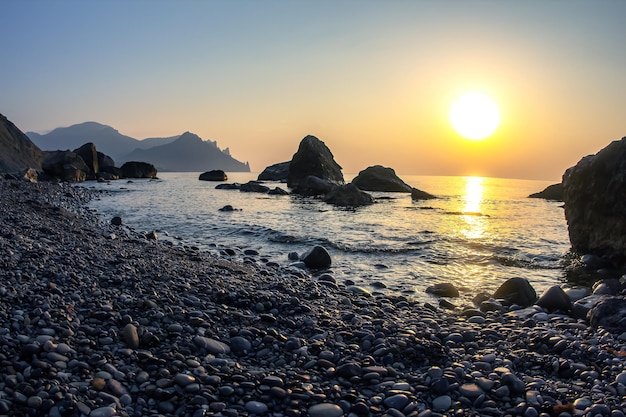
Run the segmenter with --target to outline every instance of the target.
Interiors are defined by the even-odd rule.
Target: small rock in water
[[[122,218],[118,216],[116,216],[111,219],[111,224],[115,226],[121,226],[122,224]]]
[[[426,288],[426,292],[437,296],[448,297],[459,297],[459,290],[451,283],[439,283],[434,285],[433,285]]]
[[[329,253],[324,247],[317,245],[310,249],[302,255],[301,260],[305,263],[308,268],[313,269],[325,269],[331,267],[331,258]]]

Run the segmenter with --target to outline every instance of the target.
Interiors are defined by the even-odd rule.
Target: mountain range
[[[121,166],[124,162],[133,161],[150,162],[160,171],[197,172],[217,169],[233,172],[250,172],[249,164],[238,161],[231,156],[228,148],[221,150],[217,145],[217,141],[206,141],[192,133],[186,132],[178,136],[155,138],[150,138],[139,140],[122,134],[112,127],[95,122],[86,122],[66,127],[57,128],[45,134],[26,132],[31,141],[43,150],[56,150],[75,149],[88,142],[94,143],[97,149],[112,158],[117,166]]]

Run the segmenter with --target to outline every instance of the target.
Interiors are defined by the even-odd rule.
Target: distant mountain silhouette
[[[4,116],[0,113],[0,172],[13,172],[28,168],[40,169],[42,160],[42,151],[18,128]]]
[[[97,149],[112,158],[119,167],[125,162],[136,160],[152,163],[160,171],[204,171],[214,169],[221,169],[225,171],[246,172],[250,171],[249,165],[236,160],[231,156],[228,148],[222,151],[218,147],[216,141],[204,141],[198,136],[188,132],[179,136],[150,138],[139,140],[122,134],[112,127],[95,122],[86,122],[78,124],[55,129],[45,134],[30,132],[25,133],[37,146],[44,150],[58,150],[75,149],[88,142],[94,143]]]
[[[138,140],[120,133],[112,127],[94,122],[87,122],[66,127],[57,128],[48,133],[43,135],[32,132],[27,132],[26,135],[38,146],[43,150],[59,150],[76,149],[88,142],[94,143],[97,149],[107,155],[113,158],[116,163],[120,165],[122,157],[138,147]]]
[[[167,144],[146,149],[137,149],[126,156],[130,160],[138,160],[147,161],[153,164],[160,171],[175,171],[179,172],[186,171],[203,171],[219,169],[224,171],[237,172],[249,172],[250,168],[248,164],[236,160],[230,156],[228,149],[221,151],[215,142],[208,141],[204,141],[198,136],[190,132],[186,132],[173,142]]]

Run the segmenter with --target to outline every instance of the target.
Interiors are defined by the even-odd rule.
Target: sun
[[[449,116],[450,121],[454,129],[462,136],[471,140],[481,140],[490,136],[497,128],[500,122],[500,114],[498,106],[494,101],[484,94],[477,92],[472,92],[461,96],[453,103],[450,109]]]

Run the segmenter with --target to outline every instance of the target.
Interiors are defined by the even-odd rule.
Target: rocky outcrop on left
[[[625,137],[620,140],[614,141],[594,155],[585,156],[575,166],[568,169],[563,176],[563,196],[565,212],[572,249],[579,254],[591,254],[601,257],[617,266],[626,264],[626,197],[626,141]]]
[[[5,172],[12,173],[30,168],[41,169],[42,159],[42,152],[25,134],[3,115],[0,113],[0,172]]]
[[[293,189],[294,193],[299,193],[298,188],[301,183],[305,181],[307,177],[312,176],[338,184],[343,184],[344,180],[340,165],[335,161],[332,153],[328,147],[321,140],[314,136],[308,134],[300,143],[298,150],[294,155],[289,166],[287,182],[288,187]]]

